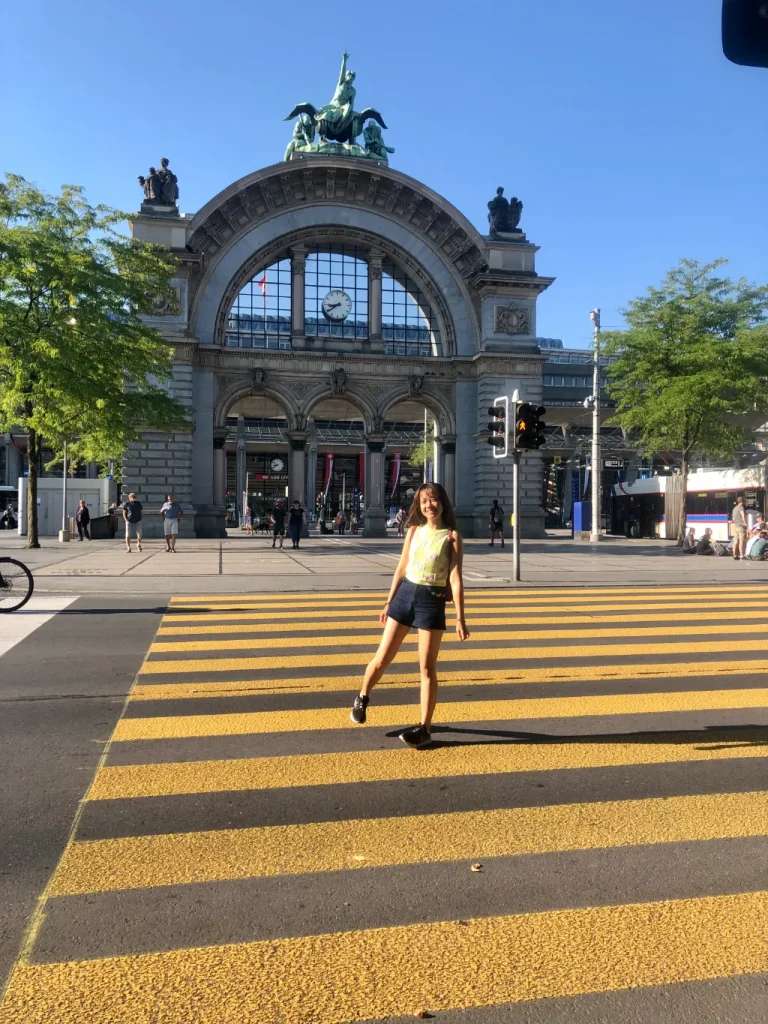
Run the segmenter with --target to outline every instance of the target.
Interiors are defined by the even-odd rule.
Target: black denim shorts
[[[405,578],[400,584],[394,598],[389,607],[388,615],[399,623],[419,629],[446,630],[446,620],[445,611],[447,592],[445,587],[414,584]]]

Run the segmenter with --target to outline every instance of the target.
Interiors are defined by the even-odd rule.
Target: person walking
[[[179,531],[180,521],[183,515],[183,509],[172,494],[168,494],[164,503],[161,507],[161,514],[163,521],[163,529],[167,552],[171,553],[175,553],[176,549],[176,542]]]
[[[494,541],[497,535],[499,536],[502,548],[504,548],[503,519],[504,512],[497,499],[494,499],[491,507],[489,511],[489,518],[490,546],[494,546]]]
[[[131,553],[131,539],[132,533],[135,534],[138,552],[142,552],[142,525],[143,507],[141,502],[137,498],[135,492],[129,492],[127,501],[122,506],[123,517],[125,524],[125,543],[127,552]]]
[[[335,518],[335,525],[339,536],[344,535],[346,527],[346,517],[343,510],[339,509]]]
[[[288,532],[294,549],[300,548],[300,540],[303,527],[304,517],[304,509],[298,501],[294,501],[291,506],[289,512]]]
[[[431,725],[437,697],[437,662],[441,641],[446,628],[445,605],[450,595],[455,604],[457,637],[464,642],[470,635],[464,616],[464,596],[462,574],[463,546],[456,525],[455,514],[445,489],[438,483],[424,483],[416,491],[406,523],[406,534],[400,558],[394,573],[387,601],[378,618],[384,629],[377,652],[366,667],[360,692],[355,698],[349,715],[355,724],[365,724],[371,692],[397,653],[411,628],[417,628],[420,677],[420,723],[400,733],[399,737],[407,746],[420,747],[431,740]]]
[[[90,541],[91,539],[89,531],[90,513],[87,505],[84,499],[80,499],[75,517],[78,534],[78,540],[82,542],[84,537]]]
[[[243,518],[243,530],[246,534],[251,535],[253,534],[253,516],[252,507],[248,504],[246,504],[244,509]]]
[[[405,509],[401,507],[398,510],[395,517],[395,523],[397,530],[397,537],[404,537],[405,527],[405,523],[407,516]]]
[[[734,533],[733,554],[734,559],[744,559],[746,555],[747,520],[743,497],[739,495],[733,508],[731,518]]]
[[[277,539],[279,539],[279,548],[282,549],[285,535],[285,527],[286,511],[283,502],[276,502],[273,507],[271,515],[273,540],[271,548],[275,548]]]

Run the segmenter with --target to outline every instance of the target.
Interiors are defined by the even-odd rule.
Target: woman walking
[[[377,652],[366,668],[360,693],[355,697],[350,718],[357,724],[365,723],[371,690],[379,681],[411,628],[417,628],[420,676],[420,723],[400,733],[399,738],[409,746],[419,747],[431,740],[431,724],[437,697],[437,660],[442,637],[446,628],[445,607],[450,589],[456,610],[456,634],[464,642],[470,635],[465,622],[462,571],[462,541],[456,529],[455,513],[442,485],[428,483],[420,486],[415,495],[406,523],[407,530],[400,559],[395,570],[386,605],[380,614],[379,621],[385,627]]]

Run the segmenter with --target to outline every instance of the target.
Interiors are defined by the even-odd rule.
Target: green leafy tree
[[[427,464],[433,463],[434,455],[434,423],[428,423],[426,436],[409,450],[408,461],[410,466],[416,468],[422,468]]]
[[[689,465],[694,454],[730,459],[751,428],[768,418],[768,329],[765,324],[768,307],[768,287],[718,276],[725,259],[702,264],[686,258],[666,276],[660,287],[651,287],[645,295],[632,301],[625,313],[628,330],[605,333],[605,351],[616,358],[608,367],[609,392],[617,407],[612,420],[637,438],[646,454],[668,451],[679,453],[682,482],[678,540],[681,544],[685,533],[685,505]]]
[[[173,296],[168,283],[175,267],[168,252],[122,235],[117,228],[127,215],[103,206],[90,206],[79,186],[64,186],[57,197],[48,196],[17,175],[8,175],[0,187],[0,431],[19,427],[27,433],[28,508],[27,546],[39,548],[37,510],[37,469],[42,441],[59,457],[66,442],[70,458],[102,462],[120,458],[127,444],[147,429],[169,430],[184,424],[186,411],[163,389],[171,371],[172,347],[141,319],[158,300]]]

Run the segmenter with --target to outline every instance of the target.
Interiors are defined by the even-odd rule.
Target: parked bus
[[[758,513],[766,515],[766,474],[768,470],[768,460],[757,465],[744,469],[706,469],[692,472],[688,475],[686,509],[686,530],[694,528],[697,538],[701,537],[705,528],[711,528],[713,539],[727,541],[730,536],[730,515],[737,496],[743,496],[750,523]],[[612,488],[612,502],[611,531],[630,537],[649,537],[676,539],[676,508],[681,480],[680,476],[657,476],[638,480],[631,484],[619,483]]]

